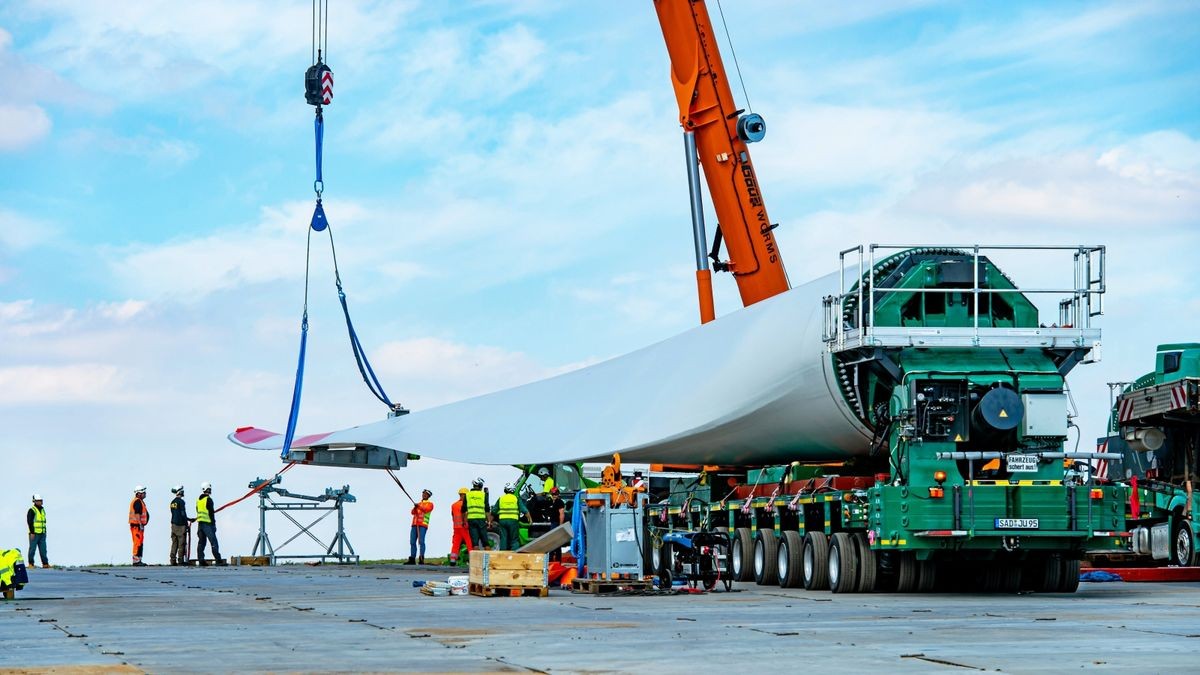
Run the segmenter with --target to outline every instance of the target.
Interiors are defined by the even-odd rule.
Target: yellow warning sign
[[[962,434],[956,434],[955,438],[954,439],[955,442],[961,442],[964,440],[961,435]]]
[[[999,417],[1002,418],[1007,418],[1008,416],[1007,412],[1003,409],[1000,410]]]

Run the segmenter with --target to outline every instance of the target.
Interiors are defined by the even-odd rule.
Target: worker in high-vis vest
[[[30,568],[34,567],[35,551],[40,553],[40,558],[43,568],[50,568],[46,550],[46,517],[41,494],[32,494],[32,505],[27,512],[27,525],[29,533],[29,548],[27,558],[27,564]]]
[[[196,520],[198,524],[198,538],[197,557],[199,566],[205,566],[209,564],[204,557],[206,544],[211,542],[212,554],[216,565],[223,566],[227,564],[220,554],[216,531],[216,525],[215,518],[216,510],[214,502],[211,496],[212,487],[210,483],[205,482],[200,485],[201,494],[196,503]]]
[[[0,594],[7,599],[13,599],[15,590],[21,590],[28,580],[21,565],[21,551],[17,549],[0,550]]]
[[[510,483],[505,485],[503,494],[497,501],[492,510],[498,520],[500,535],[500,550],[514,550],[519,547],[519,519],[523,514],[528,521],[529,513],[524,502],[517,497],[514,486]]]
[[[543,481],[541,493],[548,495],[555,486],[555,482],[550,472],[550,469],[546,467],[541,467],[538,471],[538,475]]]
[[[467,492],[465,499],[467,511],[467,519],[470,538],[474,548],[485,549],[488,543],[488,514],[489,510],[488,493],[485,487],[483,478],[476,478],[472,485],[472,489]]]
[[[406,564],[424,564],[426,545],[425,540],[434,506],[430,499],[432,492],[426,488],[422,493],[422,500],[414,504],[411,510],[412,520],[410,532],[410,556]],[[419,548],[419,560],[418,557],[418,546]]]
[[[140,485],[135,488],[134,497],[130,504],[128,519],[132,541],[132,566],[146,566],[142,559],[145,535],[145,528],[149,521],[149,514],[148,507],[145,502],[147,488]]]
[[[451,547],[447,562],[451,565],[457,565],[461,549],[464,545],[468,553],[472,550],[472,545],[469,530],[469,525],[467,517],[467,507],[466,503],[469,490],[465,486],[458,491],[459,498],[451,507],[452,522],[453,530]]]

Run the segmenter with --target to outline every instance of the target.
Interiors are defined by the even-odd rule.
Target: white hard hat
[[[511,483],[507,483],[504,487],[504,492],[507,493],[511,493],[515,492],[515,488],[513,484]]]
[[[136,486],[134,491],[135,493],[139,493],[146,492],[147,490],[146,486],[139,485],[137,486]]]
[[[172,486],[171,492],[174,493],[178,493],[183,491],[184,487],[181,485],[177,485],[173,487]]]
[[[42,501],[42,496],[39,494],[33,494],[32,497],[32,501]]]
[[[206,491],[211,490],[211,483],[207,482],[202,482],[200,486],[201,491]]]

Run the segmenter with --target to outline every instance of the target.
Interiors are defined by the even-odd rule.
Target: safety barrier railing
[[[1102,314],[1105,289],[1105,247],[1096,245],[1057,246],[1005,245],[934,246],[869,244],[852,247],[839,252],[840,293],[824,297],[823,337],[830,350],[835,352],[865,347],[944,346],[971,347],[1095,347],[1099,342],[1099,329],[1091,327],[1091,319]],[[955,288],[956,292],[969,293],[972,306],[972,325],[961,327],[930,327],[876,326],[876,296],[888,293],[922,294],[947,292],[946,288],[899,288],[874,286],[877,263],[894,253],[914,249],[946,251],[950,249],[968,252],[972,258],[972,284],[970,288]],[[1012,281],[1013,288],[981,287],[980,271],[981,253],[989,251],[1069,252],[1073,257],[1073,287],[1022,288]],[[1004,294],[1033,295],[1065,295],[1058,303],[1058,322],[1051,326],[1000,328],[980,325],[980,297]],[[847,277],[848,256],[850,265],[857,265],[857,276]],[[853,312],[847,312],[847,300],[853,299]],[[848,281],[854,285],[847,290]]]

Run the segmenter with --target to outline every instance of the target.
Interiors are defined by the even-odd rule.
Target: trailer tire
[[[778,585],[777,559],[778,539],[774,530],[759,530],[754,547],[754,580],[759,585]]]
[[[1040,580],[1037,590],[1040,592],[1058,592],[1061,583],[1063,572],[1063,562],[1060,556],[1056,555],[1050,555],[1045,558],[1042,565],[1043,571],[1043,575]]]
[[[1058,591],[1064,593],[1075,593],[1078,589],[1080,581],[1080,560],[1076,559],[1068,559],[1062,561],[1061,574]]]
[[[839,532],[833,535],[831,542],[828,565],[831,591],[835,593],[851,593],[856,591],[858,587],[859,565],[857,546],[849,533]]]
[[[898,552],[896,558],[896,592],[901,593],[907,593],[912,592],[916,589],[918,581],[918,562],[915,557],[911,552]]]
[[[859,567],[859,575],[857,591],[861,593],[875,593],[878,577],[878,563],[876,553],[872,550],[865,534],[860,532],[853,535],[857,548]]]
[[[803,553],[802,572],[805,590],[829,590],[829,569],[828,565],[829,547],[828,537],[822,532],[812,531],[805,534],[803,541]]]
[[[1001,587],[1002,591],[1006,593],[1015,594],[1019,592],[1021,587],[1023,572],[1021,563],[1013,561],[1006,565],[1003,563],[996,563],[1001,569],[1002,574]]]
[[[777,547],[777,569],[780,588],[800,588],[803,584],[803,576],[802,554],[803,542],[798,532],[791,530],[783,531]]]
[[[658,549],[658,564],[656,568],[656,572],[661,578],[665,578],[667,582],[665,587],[670,588],[670,584],[671,574],[674,568],[673,544],[667,542],[663,542]]]
[[[1195,550],[1195,538],[1190,520],[1183,518],[1176,518],[1175,533],[1171,540],[1170,565],[1186,567],[1200,564],[1200,557]]]
[[[1001,589],[1002,583],[1002,569],[998,563],[994,561],[987,561],[978,567],[973,580],[975,589],[984,593],[996,593]]]
[[[933,560],[917,561],[917,579],[915,591],[919,593],[929,593],[933,592],[936,586],[937,578],[937,563]]]
[[[754,581],[754,539],[750,528],[741,527],[736,529],[732,543],[731,564],[732,562],[734,580],[741,582]]]

